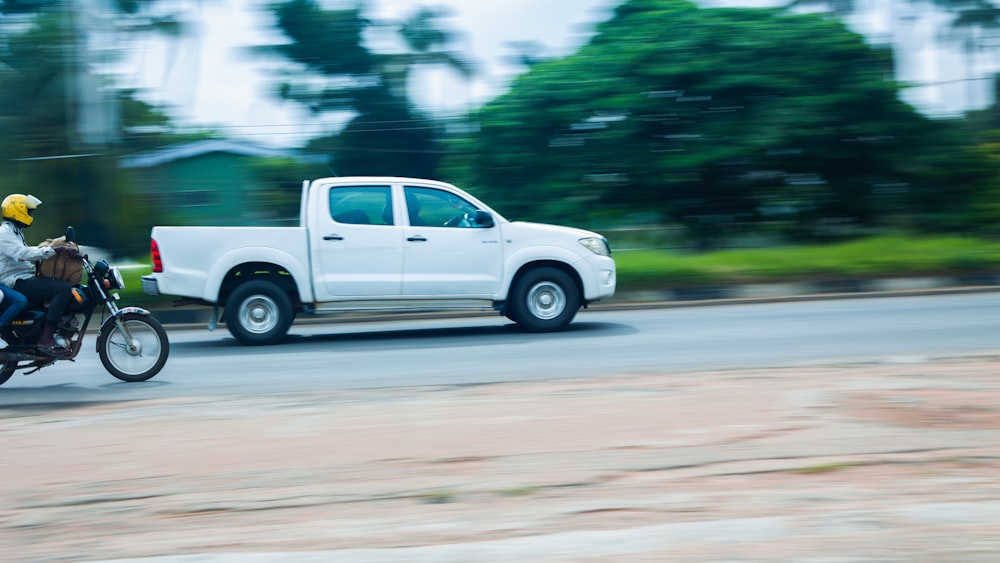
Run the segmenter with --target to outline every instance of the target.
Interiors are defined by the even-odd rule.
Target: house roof
[[[131,154],[121,159],[120,164],[121,168],[147,168],[174,161],[203,155],[218,152],[254,157],[287,157],[298,158],[297,154],[290,150],[270,148],[237,141],[218,139],[180,143],[166,146],[158,149]]]

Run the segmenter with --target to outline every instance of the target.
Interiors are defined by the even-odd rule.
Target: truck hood
[[[502,224],[503,231],[506,238],[523,239],[530,239],[537,243],[547,240],[564,244],[568,247],[576,249],[577,245],[572,243],[582,238],[593,237],[603,238],[601,234],[581,229],[555,225],[517,221]]]

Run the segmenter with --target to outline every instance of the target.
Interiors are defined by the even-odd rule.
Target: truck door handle
[[[416,235],[414,236],[408,237],[406,240],[410,242],[425,242],[429,239],[421,235]]]
[[[344,240],[344,237],[338,234],[330,234],[324,236],[323,239],[328,241],[333,240]]]

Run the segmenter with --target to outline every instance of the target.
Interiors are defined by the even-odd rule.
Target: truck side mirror
[[[482,228],[491,228],[495,225],[494,221],[492,217],[488,212],[481,210],[477,210],[474,216],[474,221],[476,226]]]

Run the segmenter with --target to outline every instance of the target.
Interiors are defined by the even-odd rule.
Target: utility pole
[[[113,9],[108,0],[63,0],[69,11],[72,52],[69,59],[72,74],[68,81],[67,101],[70,105],[69,114],[75,123],[68,124],[72,130],[69,136],[72,145],[78,148],[90,148],[107,146],[117,141],[120,120],[118,105],[110,88],[103,82],[100,67],[114,56],[116,47],[114,16]]]

